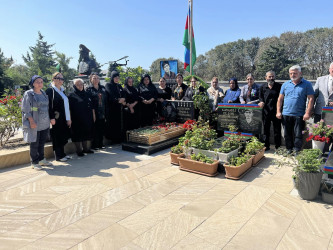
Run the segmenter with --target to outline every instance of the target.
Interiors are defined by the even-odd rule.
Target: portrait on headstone
[[[178,61],[176,60],[171,60],[167,61],[160,61],[160,67],[161,77],[163,77],[166,79],[167,83],[170,82],[175,82],[175,80],[177,73],[178,65]]]

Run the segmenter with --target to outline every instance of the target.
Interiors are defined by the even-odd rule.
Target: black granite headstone
[[[171,112],[175,111],[176,113],[176,121],[180,123],[183,123],[187,121],[188,120],[193,120],[194,118],[194,106],[193,101],[174,101],[168,100],[166,105],[167,109],[169,108],[168,112],[169,111]]]
[[[218,113],[218,130],[224,131],[229,129],[228,126],[230,125],[234,125],[242,132],[256,134],[258,135],[262,133],[262,108],[255,104],[219,104]]]

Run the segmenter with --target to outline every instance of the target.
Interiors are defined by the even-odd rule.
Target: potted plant
[[[324,181],[322,187],[321,192],[322,190],[322,200],[327,203],[332,204],[333,204],[333,184],[327,181]]]
[[[219,161],[224,162],[228,162],[229,159],[233,156],[237,156],[238,154],[239,148],[241,143],[239,139],[236,135],[231,135],[231,136],[222,142],[222,147],[221,147],[218,149],[217,149]]]
[[[312,146],[315,150],[317,148],[324,152],[325,144],[330,142],[331,138],[333,134],[333,126],[329,125],[325,125],[324,120],[320,120],[319,122],[311,125],[308,125],[307,130],[309,130],[309,137],[305,140],[307,141],[311,141],[312,139]]]
[[[226,178],[235,179],[240,179],[244,173],[252,167],[252,162],[253,156],[246,154],[243,153],[243,154],[237,157],[234,157],[234,156],[230,158],[230,163],[225,163],[224,166],[226,174],[225,176]]]
[[[294,168],[296,179],[296,187],[301,198],[307,200],[311,200],[315,199],[319,191],[322,178],[323,174],[320,167],[323,162],[322,153],[320,149],[305,149],[299,153],[296,157],[296,165]]]
[[[200,174],[208,176],[215,176],[217,175],[218,161],[211,158],[201,153],[197,153],[199,154],[193,154],[188,158],[184,158],[180,157],[178,158],[180,166],[180,169],[183,170]]]
[[[178,165],[179,165],[178,157],[180,157],[184,156],[184,150],[182,145],[179,144],[174,146],[171,149],[170,155],[171,159],[171,164]]]
[[[254,156],[253,161],[253,166],[256,166],[259,162],[264,156],[265,148],[264,143],[260,142],[254,135],[249,142],[246,145],[244,152],[246,153]]]

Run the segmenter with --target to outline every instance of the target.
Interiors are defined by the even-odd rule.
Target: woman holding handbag
[[[36,170],[41,170],[43,166],[48,166],[53,165],[44,159],[44,146],[49,134],[49,130],[50,124],[54,124],[55,121],[53,119],[50,121],[48,110],[49,101],[46,93],[42,90],[43,86],[43,78],[35,74],[31,79],[29,83],[31,90],[25,91],[22,102],[22,112],[23,134],[24,140],[30,144],[30,156],[31,160],[32,168]]]
[[[54,119],[55,121],[54,125],[52,125],[51,132],[52,142],[53,148],[55,155],[55,159],[58,161],[64,162],[71,158],[64,153],[64,147],[67,143],[70,136],[71,119],[70,117],[69,102],[67,97],[64,92],[64,88],[62,86],[64,82],[63,74],[57,72],[52,75],[52,82],[50,87],[46,90],[49,100],[49,115],[51,120]]]

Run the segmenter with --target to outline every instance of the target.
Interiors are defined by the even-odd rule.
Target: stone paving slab
[[[0,249],[164,249],[326,249],[333,249],[333,207],[318,201],[309,202],[301,200],[293,188],[291,176],[291,168],[284,166],[280,168],[272,164],[274,155],[268,151],[265,159],[241,180],[235,181],[227,179],[221,174],[216,177],[207,177],[182,171],[170,164],[169,149],[150,156],[122,151],[119,145],[80,158],[73,154],[73,159],[65,163],[53,162],[54,166],[38,172],[25,165],[0,170]]]

